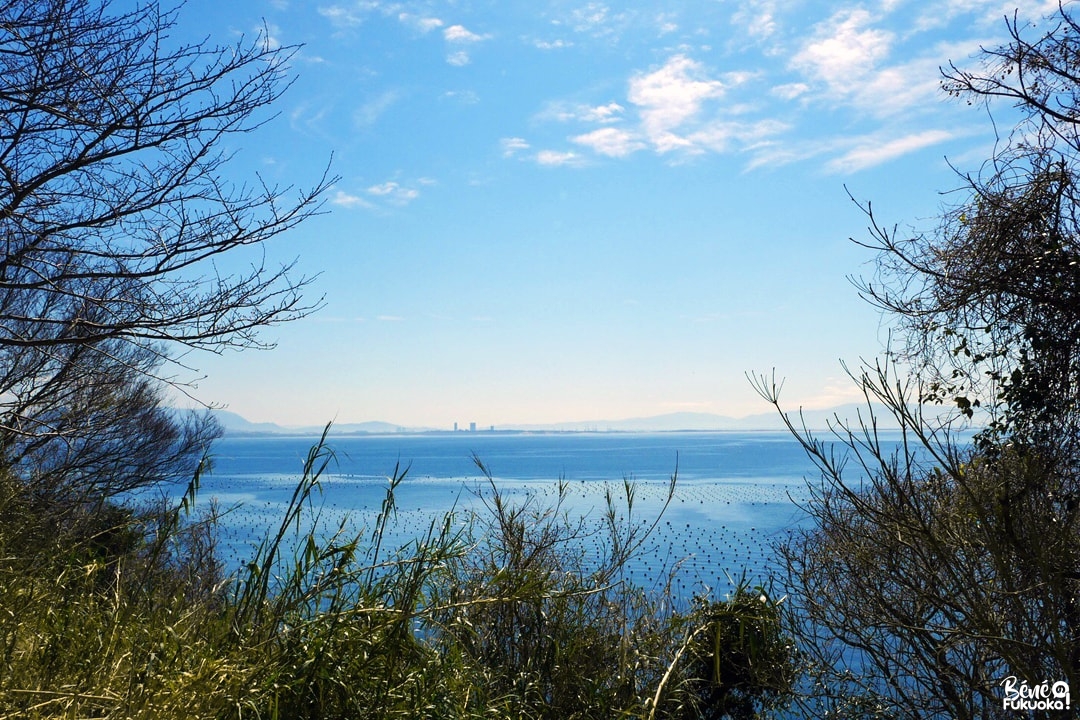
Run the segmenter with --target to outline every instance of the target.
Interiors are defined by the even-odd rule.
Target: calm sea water
[[[813,467],[796,441],[787,433],[519,434],[463,433],[435,435],[332,436],[329,443],[337,457],[323,477],[320,504],[324,526],[336,528],[343,521],[353,533],[370,534],[383,501],[388,477],[398,464],[409,471],[396,492],[397,512],[385,545],[403,546],[451,512],[457,524],[468,522],[471,512],[485,513],[480,497],[492,488],[473,458],[481,459],[499,492],[514,502],[553,503],[560,478],[569,488],[564,508],[572,516],[598,522],[605,508],[605,488],[621,492],[624,478],[636,482],[635,504],[627,522],[644,528],[651,526],[661,512],[671,476],[677,472],[676,495],[628,571],[637,582],[647,586],[665,581],[671,572],[684,595],[709,589],[722,592],[729,587],[728,576],[763,580],[769,572],[773,546],[804,518],[798,504],[806,499],[806,479],[815,477]],[[223,523],[224,551],[230,564],[238,566],[248,559],[257,540],[277,527],[302,470],[304,460],[316,437],[225,437],[215,447],[213,472],[202,481],[201,499],[215,498],[222,508],[232,508]],[[587,553],[601,553],[599,535],[583,540]]]

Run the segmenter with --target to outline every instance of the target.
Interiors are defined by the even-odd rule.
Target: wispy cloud
[[[548,103],[542,111],[538,114],[536,119],[542,121],[570,122],[605,123],[617,122],[621,120],[626,108],[616,102],[611,102],[601,105],[592,105],[581,103],[571,103],[558,101]]]
[[[414,188],[403,187],[398,183],[394,181],[389,181],[369,187],[366,192],[370,195],[381,199],[392,204],[399,205],[406,205],[419,197],[420,193]]]
[[[472,90],[454,90],[444,92],[441,97],[447,100],[451,100],[464,105],[474,105],[480,102],[480,98],[477,92]]]
[[[776,0],[744,0],[740,5],[739,9],[732,18],[733,24],[751,37],[759,39],[765,39],[774,35],[777,31],[778,23],[776,17]]]
[[[1036,20],[1050,15],[1058,9],[1059,0],[1025,0],[1021,3],[1016,0],[941,0],[932,4],[922,5],[915,24],[918,29],[923,30],[932,29],[945,26],[957,17],[963,15],[972,17],[975,25],[984,28],[999,29],[1003,18],[1012,16],[1017,11],[1020,20],[1031,19]]]
[[[536,154],[535,158],[538,164],[545,166],[559,166],[580,164],[583,159],[576,153],[551,150],[542,150]]]
[[[446,57],[446,62],[452,66],[461,67],[465,66],[471,63],[471,58],[466,51],[457,51],[449,53]]]
[[[530,144],[525,139],[518,137],[510,137],[500,139],[500,145],[502,149],[502,153],[504,157],[512,157],[530,148]]]
[[[347,193],[338,189],[330,199],[331,204],[345,208],[369,208],[373,207],[372,203],[359,196]]]
[[[877,64],[888,56],[894,37],[892,32],[871,27],[873,18],[865,9],[858,8],[840,11],[816,27],[814,37],[792,58],[791,65],[814,79],[823,82],[831,96],[840,97],[849,95],[860,85],[862,80],[873,73]]]
[[[810,90],[810,86],[806,83],[800,82],[788,83],[775,86],[770,91],[771,94],[784,100],[793,100],[805,95]]]
[[[319,7],[317,11],[319,15],[329,20],[332,25],[341,28],[359,26],[364,20],[364,13],[358,10],[346,7],[342,5],[330,5],[332,6]]]
[[[559,50],[574,46],[574,43],[570,41],[562,39],[558,39],[554,40],[534,40],[533,45],[537,48],[543,50]]]
[[[585,110],[582,115],[582,119],[589,122],[605,123],[618,121],[625,110],[625,108],[617,103],[612,102],[605,105],[590,107]]]
[[[687,135],[687,140],[691,148],[716,152],[742,151],[755,152],[758,148],[767,146],[771,138],[781,135],[790,129],[790,124],[781,120],[770,118],[751,121],[727,120],[719,120],[705,124],[700,128]]]
[[[439,18],[427,16],[415,15],[406,12],[402,12],[397,16],[400,22],[415,29],[421,33],[425,34],[444,26],[444,22]]]
[[[624,34],[633,30],[648,28],[655,32],[657,25],[657,17],[632,10],[612,11],[611,6],[605,2],[593,1],[561,7],[554,3],[550,10],[553,14],[551,24],[556,28],[578,35],[581,42],[586,44],[594,40],[600,40],[607,43],[619,42]],[[574,43],[560,39],[555,46],[565,47]]]
[[[658,35],[663,36],[676,32],[680,29],[674,14],[668,13],[661,13],[656,16],[655,21]]]
[[[319,103],[314,98],[296,106],[289,114],[289,125],[295,131],[307,135],[311,135],[331,139],[333,135],[328,128],[335,108],[332,102]]]
[[[373,126],[385,112],[399,100],[400,96],[396,90],[388,90],[370,99],[355,110],[353,114],[353,120],[356,127],[365,128]]]
[[[372,210],[387,206],[405,206],[420,197],[420,190],[415,187],[410,187],[393,180],[369,186],[360,194],[347,192],[342,190],[336,190],[330,199],[330,203],[339,207],[349,209],[359,208]],[[420,178],[414,183],[419,186],[431,186],[436,184],[435,180],[428,178]]]
[[[470,30],[460,23],[447,26],[443,19],[422,11],[416,12],[410,10],[406,4],[398,2],[383,2],[379,0],[356,0],[350,4],[335,4],[318,8],[318,13],[336,27],[343,31],[356,27],[364,23],[370,15],[376,14],[388,18],[394,19],[424,36],[442,27],[442,38],[450,47],[445,57],[448,64],[459,67],[469,65],[472,59],[466,47],[491,39],[491,34],[481,34]]]
[[[590,148],[599,154],[611,157],[622,157],[647,147],[646,143],[633,133],[626,130],[610,127],[606,127],[573,137],[571,140],[576,143]]]
[[[977,44],[946,46],[937,45],[920,56],[905,56],[902,62],[891,61],[898,41],[897,33],[875,26],[882,21],[863,8],[840,11],[816,26],[812,37],[791,57],[789,67],[804,76],[804,81],[774,88],[774,92],[797,91],[803,98],[831,104],[845,103],[861,112],[888,119],[905,110],[917,110],[931,104],[937,97],[939,90],[939,68],[944,58],[956,51],[966,54],[977,48]]]
[[[610,16],[610,9],[605,3],[591,2],[583,6],[575,9],[571,12],[572,26],[575,31],[592,33],[601,32],[606,32]]]
[[[826,164],[827,169],[836,172],[851,172],[871,167],[933,145],[943,143],[956,137],[955,133],[942,130],[925,130],[886,141],[873,136],[860,139],[856,146]]]

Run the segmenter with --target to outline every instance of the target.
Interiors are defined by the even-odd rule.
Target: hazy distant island
[[[457,423],[449,427],[414,427],[379,421],[333,423],[333,435],[394,434],[410,433],[414,434],[493,433],[615,433],[656,432],[780,431],[786,428],[776,412],[756,414],[737,418],[710,413],[678,412],[653,416],[615,420],[576,421],[545,424],[527,424],[487,425],[475,422]],[[321,433],[324,426],[295,426],[264,422],[252,422],[234,412],[218,409],[212,411],[228,437],[273,435],[309,436]],[[848,404],[827,409],[803,411],[802,419],[811,429],[823,429],[838,419],[855,422],[859,416],[867,417],[866,405]],[[875,410],[881,429],[897,428],[894,418],[886,412]],[[797,413],[792,416],[798,422]]]

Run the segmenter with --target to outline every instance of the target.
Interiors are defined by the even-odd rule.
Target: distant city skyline
[[[306,319],[264,332],[273,351],[183,356],[193,397],[258,420],[293,425],[379,420],[404,426],[463,427],[640,417],[687,410],[739,417],[769,411],[744,374],[775,371],[786,380],[784,400],[794,409],[829,407],[859,398],[843,367],[880,354],[889,337],[889,321],[859,298],[848,277],[873,277],[873,254],[850,240],[866,238],[867,219],[850,197],[872,206],[883,225],[932,229],[959,171],[972,171],[991,154],[996,135],[984,109],[946,98],[939,88],[939,66],[969,65],[981,46],[1000,45],[1015,3],[951,0],[930,4],[898,0],[705,3],[506,3],[475,5],[433,1],[189,0],[173,37],[232,44],[242,35],[281,45],[303,44],[288,65],[297,78],[259,131],[230,141],[230,178],[301,187],[315,183],[328,164],[339,179],[326,197],[326,213],[267,245],[269,266],[297,261],[297,271],[313,277],[308,296],[323,307]],[[1053,9],[1055,2],[1031,2],[1020,9],[1031,18]],[[221,258],[215,273],[242,268],[250,257]],[[993,107],[1000,133],[1009,131],[1008,107]]]

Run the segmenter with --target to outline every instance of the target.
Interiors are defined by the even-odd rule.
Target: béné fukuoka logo
[[[1062,710],[1070,710],[1070,690],[1068,682],[1061,680],[1054,682],[1046,681],[1036,684],[1031,684],[1014,676],[1008,676],[1000,684],[1004,689],[1003,709],[1017,711]]]

